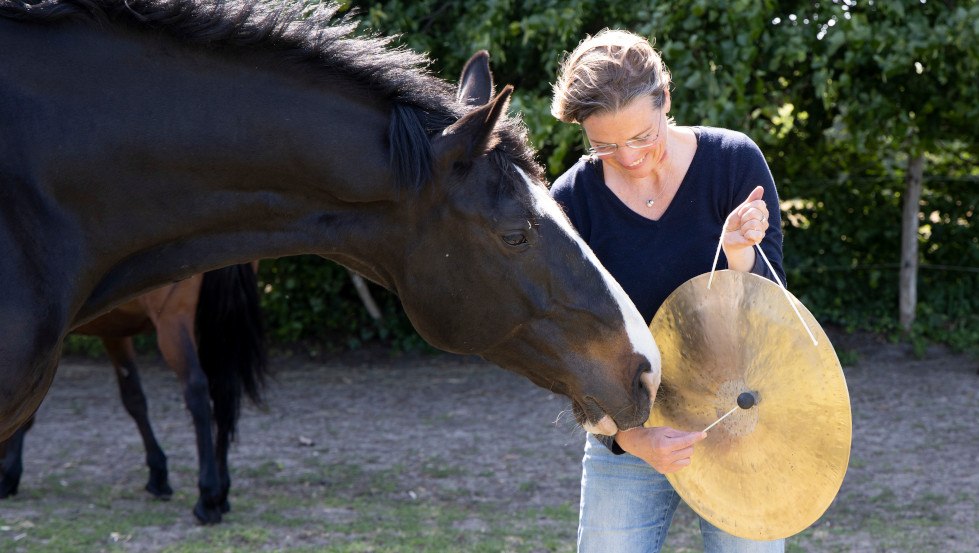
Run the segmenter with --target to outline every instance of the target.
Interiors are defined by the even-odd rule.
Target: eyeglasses
[[[662,117],[660,117],[658,127],[655,135],[651,134],[631,139],[624,142],[625,146],[637,150],[645,149],[653,145],[657,140],[660,134],[662,125]],[[619,146],[616,142],[609,144],[600,144],[596,146],[589,147],[587,150],[590,154],[602,157],[608,156],[616,152]]]

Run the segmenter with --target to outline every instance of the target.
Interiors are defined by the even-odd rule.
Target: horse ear
[[[485,50],[479,50],[466,63],[462,71],[457,92],[457,101],[473,107],[485,105],[493,95],[493,79],[489,65],[489,53]]]
[[[497,123],[505,114],[513,88],[508,84],[497,96],[484,105],[474,109],[444,130],[435,145],[439,157],[445,159],[447,155],[454,161],[468,162],[489,151],[496,145],[497,139],[494,131]]]

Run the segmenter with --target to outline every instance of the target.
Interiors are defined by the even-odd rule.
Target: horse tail
[[[219,426],[229,429],[229,435],[233,440],[240,411],[241,397],[243,392],[258,406],[263,406],[262,393],[268,373],[266,335],[259,304],[257,276],[251,264],[241,264],[204,273],[196,314],[199,360],[208,380],[210,393],[214,406],[214,420]]]

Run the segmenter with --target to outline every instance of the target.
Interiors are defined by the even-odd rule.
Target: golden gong
[[[837,355],[815,318],[794,296],[788,295],[776,284],[754,274],[732,271],[716,271],[709,291],[707,274],[693,278],[676,289],[658,311],[649,327],[662,353],[662,383],[646,426],[666,426],[687,431],[700,431],[737,406],[738,396],[749,391],[758,401],[752,408],[737,410],[707,432],[707,438],[695,445],[691,465],[666,477],[690,507],[708,521],[732,535],[758,540],[785,538],[806,529],[824,513],[840,489],[849,460],[852,424],[848,391]],[[793,301],[817,342],[816,346],[789,301]]]

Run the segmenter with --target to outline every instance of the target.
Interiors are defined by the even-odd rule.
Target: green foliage
[[[369,289],[382,314],[382,321],[376,322],[370,317],[354,287],[347,269],[316,255],[264,261],[260,264],[259,283],[262,290],[262,310],[273,342],[282,346],[290,347],[305,343],[308,350],[314,352],[323,347],[330,349],[355,349],[369,342],[380,342],[400,350],[425,350],[429,348],[413,329],[396,296],[376,285],[369,284]]]
[[[783,207],[785,218],[785,255],[789,286],[821,321],[832,322],[851,329],[862,328],[890,333],[897,332],[895,313],[898,297],[897,280],[900,258],[898,234],[901,211],[899,191],[903,184],[899,179],[874,179],[807,182],[812,196],[785,201]],[[919,274],[919,321],[915,332],[931,340],[945,341],[959,348],[975,347],[979,342],[979,297],[974,292],[979,286],[979,239],[975,231],[975,206],[979,204],[979,182],[960,179],[932,179],[927,181],[920,237],[922,244],[922,270]]]
[[[557,122],[549,113],[550,91],[562,54],[604,27],[626,28],[653,39],[674,76],[672,114],[680,125],[719,125],[743,131],[762,146],[786,204],[785,255],[791,288],[822,321],[888,332],[897,331],[897,291],[902,191],[907,156],[923,152],[927,158],[920,239],[919,316],[912,338],[938,339],[963,348],[979,346],[979,301],[975,297],[979,251],[975,223],[979,105],[975,80],[979,65],[979,3],[911,0],[871,1],[680,0],[650,3],[617,0],[489,0],[480,3],[430,0],[343,1],[361,23],[361,31],[400,36],[398,43],[432,56],[431,71],[454,82],[467,58],[478,49],[489,50],[497,84],[516,86],[510,112],[521,114],[551,178],[561,174],[584,150],[578,127]],[[380,339],[403,346],[419,344],[394,297],[374,286],[389,324],[377,330],[356,297],[345,271],[319,259],[300,258],[270,262],[263,267],[263,281],[271,285],[264,302],[279,341],[321,340],[339,347]]]
[[[67,337],[64,343],[62,351],[63,354],[80,356],[95,359],[99,359],[105,357],[105,350],[99,338],[92,336],[85,336],[72,334]],[[157,351],[157,345],[155,335],[151,333],[148,333],[132,337],[135,350],[139,354]]]
[[[832,27],[826,27],[821,38],[810,42],[814,51],[812,81],[818,96],[843,126],[844,132],[855,139],[853,146],[879,152],[884,148],[906,153],[935,152],[944,142],[965,139],[975,145],[979,130],[974,122],[979,119],[979,105],[975,101],[975,76],[979,71],[979,58],[976,45],[979,40],[979,4],[972,2],[958,3],[912,0],[898,0],[891,2],[842,4],[830,3],[820,5],[822,22],[836,21]]]
[[[431,70],[449,80],[455,81],[468,58],[479,49],[490,51],[495,80],[498,85],[511,84],[515,89],[510,111],[522,114],[529,128],[532,142],[540,151],[540,159],[554,178],[583,153],[581,134],[578,129],[558,122],[550,114],[550,92],[563,52],[573,49],[586,33],[595,33],[631,9],[623,2],[568,2],[564,0],[494,0],[475,5],[470,2],[432,0],[373,2],[354,0],[348,5],[363,14],[363,26],[390,35],[401,35],[401,43],[419,51],[428,53],[433,60]]]
[[[87,336],[69,335],[66,339],[62,350],[64,354],[78,355],[90,358],[100,358],[104,353],[104,349],[100,341],[96,338]]]

